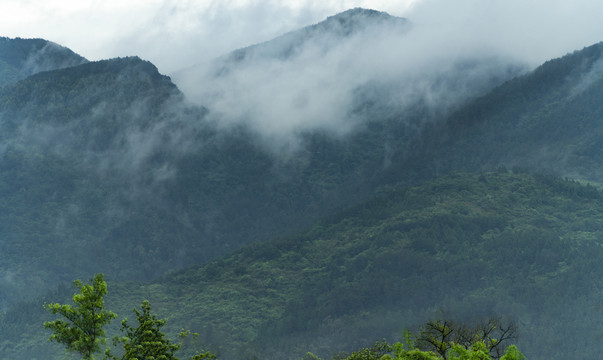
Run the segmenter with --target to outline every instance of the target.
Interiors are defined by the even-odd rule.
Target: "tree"
[[[105,344],[105,335],[104,326],[117,317],[115,313],[106,310],[104,306],[104,297],[107,293],[107,286],[102,274],[96,274],[86,285],[79,280],[74,280],[74,286],[80,291],[72,296],[73,305],[52,303],[43,306],[52,313],[61,315],[65,320],[61,319],[44,323],[44,328],[54,331],[49,340],[64,344],[69,351],[77,352],[86,360],[94,360],[94,354],[100,351],[100,345]]]
[[[495,359],[500,359],[506,348],[506,342],[516,337],[516,326],[511,322],[505,325],[502,320],[497,318],[491,318],[474,326],[461,325],[449,320],[443,320],[431,321],[425,324],[420,331],[417,340],[417,347],[423,350],[428,350],[433,351],[438,354],[444,359],[448,359],[448,351],[455,345],[462,347],[466,350],[472,349],[473,345],[479,342],[483,344],[486,348],[487,353]]]
[[[491,360],[489,352],[485,343],[478,341],[474,343],[468,348],[462,345],[453,343],[452,344],[448,355],[450,360]]]
[[[107,358],[115,360],[136,360],[140,359],[167,360],[178,360],[175,354],[181,347],[180,343],[176,344],[171,342],[160,329],[166,324],[166,320],[160,319],[155,315],[151,313],[151,307],[149,301],[143,300],[140,311],[136,308],[133,310],[136,315],[138,326],[136,327],[129,325],[127,319],[124,319],[121,324],[121,330],[124,336],[114,338],[114,345],[121,343],[123,348],[123,355],[119,358],[112,354],[108,348],[105,353]],[[216,359],[215,353],[207,352],[195,354],[190,360]],[[181,337],[187,336],[189,332],[181,332]]]
[[[352,353],[348,356],[346,360],[376,360],[380,359],[385,355],[389,353],[393,350],[393,347],[384,340],[380,341],[382,342],[378,342],[370,348],[365,348]]]
[[[73,305],[64,305],[56,303],[44,305],[50,312],[63,316],[67,321],[61,319],[44,323],[45,328],[54,330],[49,340],[64,344],[68,350],[81,354],[84,360],[94,360],[94,354],[100,351],[100,346],[106,342],[104,326],[117,317],[115,313],[105,310],[104,305],[104,297],[107,293],[107,285],[103,278],[103,274],[96,274],[89,284],[84,284],[79,280],[75,280],[74,285],[80,292],[73,295]],[[135,328],[129,325],[127,319],[122,320],[121,329],[124,336],[114,338],[114,346],[121,342],[124,351],[119,360],[179,360],[174,354],[181,348],[181,343],[175,344],[170,341],[160,329],[167,323],[151,313],[151,305],[146,299],[142,304],[142,310],[134,309],[139,325]],[[197,353],[190,360],[216,359],[216,355],[210,351]],[[105,358],[117,360],[108,347],[105,351]],[[181,337],[187,337],[190,331],[180,333]]]
[[[510,345],[506,350],[504,355],[499,359],[501,360],[525,360],[526,357],[521,353],[515,345]]]
[[[389,345],[385,342],[379,343],[378,352],[372,351],[376,347],[359,350],[345,359],[348,360],[441,360],[445,359],[456,360],[493,360],[490,354],[488,348],[485,343],[481,341],[477,341],[468,348],[460,344],[451,343],[445,357],[433,351],[423,351],[413,346],[409,347],[405,344],[399,342],[394,345]],[[513,345],[510,345],[500,359],[503,360],[525,360],[525,356]],[[386,349],[390,351],[381,351]]]
[[[166,320],[159,319],[156,315],[151,314],[151,307],[148,301],[146,300],[142,302],[142,311],[134,309],[139,325],[135,328],[129,325],[127,319],[122,320],[121,331],[126,335],[121,338],[115,338],[116,342],[122,342],[124,353],[120,360],[148,359],[177,360],[174,354],[180,348],[180,344],[173,344],[160,329],[165,325]],[[114,359],[118,359],[108,351],[107,352],[108,357]]]
[[[433,321],[426,324],[415,341],[410,332],[405,332],[403,341],[390,345],[384,340],[369,348],[365,348],[355,352],[346,357],[346,360],[490,360],[494,359],[507,360],[525,360],[525,356],[513,345],[508,346],[503,354],[500,346],[501,340],[507,340],[510,333],[514,333],[514,325],[502,326],[500,320],[489,319],[488,322],[482,323],[472,328],[458,325],[450,321]],[[499,331],[502,336],[500,342],[491,336]],[[427,350],[418,348],[417,345],[427,346],[432,349]],[[467,341],[464,343],[456,342],[456,340]],[[471,333],[470,342],[467,337]],[[498,345],[493,348],[493,344]],[[498,350],[493,352],[494,348]]]

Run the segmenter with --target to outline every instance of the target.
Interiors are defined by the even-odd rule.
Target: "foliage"
[[[100,345],[105,344],[105,326],[113,319],[117,317],[115,313],[105,310],[104,297],[107,293],[107,285],[103,278],[103,274],[96,274],[89,284],[84,284],[79,280],[75,280],[74,284],[80,292],[73,295],[74,306],[55,303],[44,306],[54,314],[58,314],[69,321],[57,320],[44,323],[44,327],[54,332],[49,340],[64,344],[68,350],[79,353],[86,360],[94,360],[94,354],[101,350]],[[145,300],[141,305],[141,310],[134,309],[138,325],[133,328],[125,318],[120,325],[123,336],[113,338],[114,345],[122,344],[123,354],[119,357],[113,354],[110,348],[105,349],[105,358],[116,360],[135,360],[139,359],[156,360],[178,360],[175,354],[181,347],[181,343],[173,344],[160,329],[167,323],[152,313],[149,301]],[[190,360],[215,359],[217,355],[208,351],[195,354]],[[182,331],[180,337],[187,337],[191,331]]]
[[[221,358],[262,356],[270,358],[301,357],[309,351],[323,358],[335,350],[354,346],[369,334],[381,338],[398,336],[400,328],[415,328],[429,317],[440,317],[438,308],[457,321],[500,314],[521,320],[523,333],[519,346],[531,358],[555,359],[577,350],[583,334],[596,328],[600,313],[595,308],[603,287],[599,264],[603,259],[603,252],[600,245],[603,204],[600,193],[594,188],[554,177],[507,172],[476,174],[456,174],[413,187],[385,187],[374,200],[349,209],[318,224],[307,233],[278,239],[238,251],[218,261],[172,274],[152,283],[143,285],[115,283],[107,300],[111,310],[128,311],[143,298],[161,306],[161,311],[171,317],[164,328],[167,335],[176,336],[182,327],[194,329],[209,347],[220,352]],[[545,345],[552,341],[568,344],[561,354]],[[10,312],[5,316],[16,321],[20,318]]]
[[[423,351],[407,341],[403,343],[399,342],[395,344],[391,345],[384,341],[379,342],[369,348],[364,348],[353,353],[345,359],[348,360],[440,360],[444,359],[453,360],[491,360],[496,358],[491,357],[490,351],[485,343],[477,339],[468,346],[456,343],[453,341],[447,341],[444,352],[440,352],[439,348],[435,351]],[[510,345],[500,359],[506,360],[512,360],[510,359],[524,360],[525,356],[520,352],[515,345]],[[433,322],[439,324],[444,324],[448,322],[441,320]]]
[[[501,319],[491,318],[474,326],[460,325],[453,321],[447,320],[428,321],[422,328],[417,339],[417,346],[422,349],[427,349],[436,352],[445,359],[447,359],[447,354],[453,345],[457,348],[461,347],[467,350],[471,349],[476,343],[483,344],[488,355],[498,360],[503,354],[508,340],[516,338],[516,325],[512,323],[504,324]]]
[[[393,350],[393,347],[384,340],[380,341],[382,342],[378,342],[370,348],[365,348],[351,353],[346,359],[349,360],[377,360],[382,359],[382,357]]]
[[[121,330],[124,335],[123,337],[115,339],[115,343],[121,343],[125,352],[119,359],[124,360],[143,359],[172,360],[176,360],[175,352],[180,349],[180,344],[172,344],[170,340],[166,338],[161,329],[165,324],[165,320],[158,319],[156,315],[151,314],[151,307],[148,301],[142,301],[141,311],[134,309],[137,318],[138,326],[134,327],[128,324],[127,319],[122,320]],[[111,355],[109,349],[106,354],[112,359],[118,359],[118,357]]]
[[[12,39],[4,37],[0,37],[0,87],[17,82],[19,80],[38,72],[53,70],[66,67],[79,65],[86,62],[86,59],[76,54],[70,50],[59,45],[42,39],[26,39],[18,38]]]
[[[450,348],[450,354],[444,359],[457,360],[490,360],[491,358],[489,355],[488,350],[486,346],[483,342],[475,342],[469,349],[459,344],[453,344]]]
[[[411,141],[408,147],[392,155],[392,178],[408,177],[409,170],[416,177],[429,178],[453,171],[493,170],[501,166],[520,168],[600,182],[603,178],[603,168],[601,162],[602,125],[600,121],[603,107],[599,100],[603,91],[603,85],[596,74],[603,49],[603,43],[598,43],[557,59],[548,61],[528,74],[511,80],[463,107],[436,125],[425,127],[422,134]]]
[[[505,355],[504,353],[500,360],[525,360],[526,357],[519,351],[515,345],[510,345],[506,350]]]
[[[60,315],[67,320],[60,319],[43,323],[44,327],[53,331],[50,340],[63,344],[68,350],[79,353],[85,359],[94,359],[94,354],[100,351],[100,345],[105,344],[105,326],[118,315],[104,309],[104,297],[107,293],[107,287],[102,274],[96,274],[93,279],[90,279],[89,284],[85,284],[78,280],[74,280],[74,286],[80,291],[72,297],[74,305],[52,303],[44,306],[52,313]]]

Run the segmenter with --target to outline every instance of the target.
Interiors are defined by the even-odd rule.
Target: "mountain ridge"
[[[285,59],[295,54],[295,49],[318,36],[328,35],[337,38],[344,38],[361,32],[369,28],[386,25],[391,26],[394,30],[397,26],[399,31],[407,31],[410,25],[407,19],[392,16],[384,12],[369,9],[359,8],[354,8],[328,17],[324,20],[316,24],[307,26],[287,33],[270,40],[236,50],[225,56],[225,61],[237,63],[242,61],[248,56],[271,57]]]
[[[601,126],[597,120],[603,110],[596,101],[603,88],[600,81],[603,77],[595,71],[602,54],[603,43],[598,43],[558,58],[550,60],[527,74],[508,81],[453,113],[441,123],[426,127],[421,135],[410,146],[414,151],[396,153],[393,157],[397,169],[410,168],[419,169],[418,164],[423,163],[422,176],[431,177],[454,169],[473,170],[491,170],[500,166],[526,168],[597,182],[603,180],[603,170],[598,158],[597,144],[603,141],[598,130]],[[394,170],[391,179],[397,178],[401,172]],[[576,95],[576,89],[580,89],[580,95]]]
[[[42,39],[29,39],[0,37],[0,87],[10,84],[34,74],[43,71],[54,70],[79,65],[89,61],[69,49],[50,41]]]

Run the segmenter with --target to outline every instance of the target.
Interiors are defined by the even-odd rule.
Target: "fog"
[[[117,0],[97,1],[92,0],[51,2],[40,0],[21,1],[8,0],[3,2],[3,10],[0,16],[0,34],[11,37],[39,37],[55,41],[74,50],[90,60],[97,60],[120,56],[138,55],[156,64],[163,73],[170,73],[204,59],[210,59],[237,48],[268,40],[288,31],[319,21],[330,15],[355,7],[387,7],[403,10],[409,7],[413,0],[395,1],[334,0],[317,2],[312,0],[281,1],[213,0],[198,1],[180,0],[133,0],[126,2]]]
[[[337,15],[309,29],[289,33],[274,40],[205,62],[173,74],[172,78],[192,102],[205,106],[224,125],[243,123],[249,124],[278,150],[295,149],[299,134],[318,130],[340,138],[354,131],[367,121],[377,118],[398,117],[403,121],[406,109],[420,104],[426,108],[425,117],[444,112],[483,92],[518,73],[520,68],[528,69],[526,62],[519,58],[467,38],[461,34],[381,13],[354,10]]]
[[[26,1],[6,0],[0,15],[0,35],[14,37],[42,37],[68,47],[90,60],[98,60],[119,56],[138,55],[156,64],[162,73],[168,74],[193,64],[211,59],[238,48],[269,40],[286,32],[321,21],[330,15],[356,7],[370,8],[409,19],[416,24],[434,29],[438,36],[461,35],[467,43],[485,42],[488,46],[510,52],[536,64],[598,41],[603,25],[598,18],[603,9],[603,3],[592,0],[560,0],[546,1],[496,0],[492,1],[462,0],[452,2],[443,0],[410,0],[402,1],[380,0],[335,0],[325,1],[301,0],[281,1],[275,0],[253,1],[239,0],[217,1],[155,0],[151,1],[135,0],[125,2],[117,0],[97,1],[91,0],[51,2],[36,0]]]
[[[25,3],[9,1],[0,17],[0,34],[7,36],[42,37],[68,47],[90,60],[137,55],[156,64],[161,73],[170,75],[191,102],[208,108],[215,119],[225,126],[241,123],[251,124],[257,132],[280,150],[284,147],[296,148],[297,134],[318,129],[340,138],[360,127],[367,119],[359,108],[371,103],[369,116],[402,113],[406,107],[421,102],[435,112],[446,110],[516,74],[519,68],[531,69],[545,61],[599,41],[603,26],[597,15],[602,13],[603,4],[595,1],[496,1],[464,0],[452,2],[441,0],[374,1],[345,0],[317,2],[308,0],[292,1],[188,1],[168,0],[120,2],[116,1],[90,1],[51,3],[34,0]],[[286,33],[323,21],[328,17],[354,7],[372,8],[409,21],[405,31],[395,31],[381,25],[343,37],[331,34],[306,39],[290,57],[250,56],[226,73],[216,76],[216,70],[232,50],[270,41]]]

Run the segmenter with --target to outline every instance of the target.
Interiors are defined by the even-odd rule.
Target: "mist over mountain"
[[[407,74],[410,86],[398,87],[399,76],[387,80],[380,63],[371,63],[385,54],[388,46],[411,29],[408,21],[370,10],[354,9],[266,43],[235,51],[237,62],[228,57],[217,59],[215,64],[228,64],[229,70],[214,74],[211,82],[200,81],[198,88],[228,92],[229,110],[246,115],[238,119],[222,112],[222,101],[208,101],[206,107],[192,105],[168,77],[160,74],[155,66],[136,57],[98,61],[39,73],[0,89],[2,191],[4,259],[1,266],[6,275],[2,301],[4,305],[40,290],[35,287],[22,288],[21,283],[49,284],[50,279],[66,280],[94,270],[109,272],[120,278],[150,279],[172,269],[203,262],[254,241],[305,228],[331,212],[369,197],[380,172],[388,166],[391,154],[404,147],[426,121],[459,105],[470,96],[515,74],[522,68],[493,59],[459,60],[422,79],[423,73]],[[56,264],[49,259],[64,256],[75,259],[67,264]],[[36,246],[42,241],[53,246]],[[304,78],[294,82],[291,76]],[[95,253],[93,260],[85,255]]]
[[[231,67],[237,66],[245,62],[250,62],[259,58],[285,60],[299,56],[306,44],[311,43],[319,48],[319,54],[323,55],[330,50],[335,41],[339,42],[347,38],[363,33],[371,36],[378,35],[382,27],[387,27],[389,32],[402,34],[408,31],[412,25],[407,19],[395,17],[383,12],[368,9],[356,8],[334,15],[319,23],[283,35],[267,42],[236,50],[216,61],[220,66],[217,70],[216,76],[220,76],[229,71]]]
[[[157,166],[160,170],[145,173],[143,165],[160,151],[170,146],[168,125],[177,121],[176,115],[158,125],[160,117],[169,113],[168,100],[181,95],[168,78],[159,74],[153,65],[136,58],[127,58],[88,63],[64,69],[39,73],[0,89],[0,158],[0,171],[2,217],[0,221],[3,240],[1,294],[0,299],[3,306],[37,290],[23,287],[23,282],[42,287],[55,276],[62,278],[75,269],[86,272],[111,258],[111,251],[98,251],[110,236],[111,229],[129,218],[123,214],[130,201],[138,199],[136,189],[144,193],[152,190],[157,179],[163,179],[169,171],[162,163]],[[161,125],[162,142],[151,134]],[[90,251],[97,251],[97,261],[89,262]],[[69,262],[58,261],[63,255],[70,258]]]
[[[69,49],[52,42],[41,39],[22,39],[20,38],[12,39],[4,37],[0,37],[0,87],[17,81],[33,74],[44,71],[53,70],[69,67],[85,63],[87,60]]]
[[[238,50],[209,62],[175,73],[174,80],[190,100],[208,108],[221,125],[244,124],[249,126],[263,138],[268,146],[278,153],[289,153],[299,148],[300,133],[320,131],[335,137],[343,137],[362,127],[371,118],[397,117],[402,122],[400,114],[419,105],[431,115],[444,113],[473,97],[524,71],[524,65],[495,52],[479,51],[452,51],[430,35],[426,38],[424,32],[415,32],[410,21],[381,12],[363,9],[353,9],[328,18],[322,22],[287,34],[270,41]]]
[[[486,170],[502,166],[536,170],[600,183],[603,178],[603,171],[601,161],[601,115],[603,111],[598,100],[601,96],[603,75],[600,69],[603,44],[599,43],[556,59],[552,59],[526,75],[511,80],[454,113],[444,121],[434,126],[427,127],[411,146],[412,151],[399,152],[391,157],[398,163],[393,167],[396,179],[402,171],[413,169],[430,177],[453,170]]]
[[[577,349],[592,322],[601,290],[600,190],[556,177],[563,176],[599,186],[603,181],[601,125],[603,83],[602,44],[590,46],[531,69],[493,49],[449,44],[417,30],[411,21],[373,10],[353,9],[269,41],[244,48],[166,77],[151,63],[134,56],[89,62],[67,49],[45,40],[0,39],[0,162],[0,356],[33,358],[49,352],[41,349],[40,295],[60,284],[103,271],[115,285],[117,295],[110,301],[124,313],[144,297],[160,303],[160,309],[194,330],[226,356],[258,356],[261,348],[274,358],[304,355],[304,345],[326,357],[340,344],[359,345],[399,332],[398,325],[415,326],[443,306],[462,318],[494,311],[520,319],[530,331],[558,341],[572,337],[572,349]],[[531,359],[546,340],[528,336]],[[567,304],[576,317],[558,316]],[[556,356],[549,348],[542,359]]]

